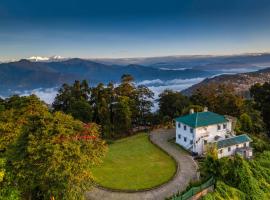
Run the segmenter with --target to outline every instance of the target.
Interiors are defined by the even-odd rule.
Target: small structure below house
[[[237,154],[243,157],[244,158],[248,159],[252,158],[253,154],[253,149],[250,147],[245,147],[247,148],[242,148],[236,149],[236,154]]]
[[[217,142],[218,154],[218,158],[219,158],[236,154],[236,153],[248,159],[252,157],[252,148],[250,148],[250,143],[252,140],[245,134],[237,136],[236,136],[222,140],[221,140]]]
[[[250,158],[252,155],[252,148],[250,148],[250,142],[252,141],[246,134],[235,136],[234,133],[235,118],[229,116],[225,116],[214,113],[209,111],[205,108],[203,112],[195,112],[191,109],[190,114],[176,118],[176,143],[195,154],[202,155],[206,152],[208,144],[216,143],[218,150],[218,157],[221,158],[221,157],[233,155],[237,153],[241,155],[246,158]]]

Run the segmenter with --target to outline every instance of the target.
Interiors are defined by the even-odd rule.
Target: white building
[[[252,149],[248,148],[251,140],[247,135],[243,135],[235,136],[233,132],[233,123],[232,118],[210,112],[206,110],[203,112],[195,112],[195,113],[191,110],[190,114],[176,118],[176,143],[177,143],[186,149],[196,154],[201,155],[206,152],[208,142],[209,143],[216,143],[218,150],[218,158],[222,157],[232,155],[238,152],[244,156],[248,157],[252,156]],[[246,151],[243,149],[245,147]],[[239,151],[241,149],[244,151]]]

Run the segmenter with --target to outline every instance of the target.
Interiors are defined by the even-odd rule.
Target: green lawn
[[[174,174],[176,170],[176,165],[173,159],[150,142],[147,135],[144,133],[133,136],[115,141],[113,144],[109,145],[109,150],[104,160],[104,162],[101,166],[93,168],[93,173],[95,177],[95,181],[100,185],[104,187],[115,189],[126,190],[137,190],[151,188],[159,185],[163,183],[168,181]]]

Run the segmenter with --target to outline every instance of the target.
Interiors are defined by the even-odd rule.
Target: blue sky
[[[86,58],[103,57],[140,57],[170,55],[209,54],[233,54],[257,52],[270,52],[270,0],[162,0],[138,0],[134,1],[122,0],[79,0],[75,1],[63,0],[1,0],[0,5],[0,60],[24,58],[36,55],[43,56],[60,55],[66,57],[82,57]]]

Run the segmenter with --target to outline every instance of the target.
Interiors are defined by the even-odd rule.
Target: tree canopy
[[[85,80],[80,83],[80,81],[75,81],[73,85],[63,84],[63,85],[59,90],[54,102],[53,102],[52,106],[55,110],[62,111],[68,114],[70,114],[75,118],[80,120],[84,122],[90,122],[92,119],[92,109],[91,105],[88,103],[90,96],[90,88],[87,82]]]
[[[235,117],[239,117],[240,116],[242,112],[242,108],[244,101],[244,99],[240,96],[236,94],[233,87],[229,85],[215,84],[210,84],[206,87],[202,87],[197,89],[190,98],[192,103],[196,105],[204,106],[208,107],[211,111],[221,114],[225,114],[230,115]]]
[[[93,87],[89,87],[86,81],[81,82],[77,81],[72,85],[65,84],[61,87],[57,96],[53,104],[54,111],[62,111],[73,116],[75,118],[85,122],[94,122],[102,126],[101,127],[102,137],[109,138],[121,137],[126,135],[135,127],[148,124],[153,122],[147,117],[151,115],[151,109],[153,105],[153,92],[143,85],[136,86],[134,83],[134,78],[128,74],[124,74],[121,78],[121,83],[117,85],[110,83],[105,85],[101,83]]]
[[[270,161],[270,151],[265,151],[253,160],[249,161],[242,158],[238,156],[231,158],[226,157],[218,160],[210,156],[205,161],[202,169],[204,173],[212,175],[218,180],[217,187],[214,193],[209,193],[204,199],[208,200],[213,199],[227,199],[225,200],[236,199],[252,200],[257,199],[270,199],[270,179],[269,181],[270,173],[269,167]],[[212,159],[210,163],[210,158]]]
[[[159,105],[159,111],[160,115],[165,117],[167,116],[171,119],[172,119],[179,116],[183,114],[183,110],[190,105],[190,102],[188,98],[180,93],[181,92],[177,92],[170,90],[166,90],[160,94],[159,97],[158,101]]]
[[[16,104],[10,104],[10,99],[7,100],[7,109],[1,113],[0,122],[1,126],[0,131],[5,138],[1,137],[1,148],[6,150],[0,155],[6,160],[4,169],[5,173],[0,184],[2,189],[0,192],[6,199],[7,193],[2,191],[11,188],[17,188],[22,198],[35,199],[48,199],[53,196],[57,199],[84,199],[84,191],[90,187],[92,178],[91,170],[91,166],[99,164],[106,151],[106,145],[99,135],[99,126],[93,123],[85,124],[61,112],[50,112],[47,106],[33,95],[29,97],[16,97]],[[23,104],[25,106],[19,107]],[[15,115],[14,113],[21,113]]]
[[[250,92],[251,96],[254,100],[256,104],[256,108],[261,111],[261,113],[263,120],[266,125],[267,130],[269,135],[270,135],[270,83],[267,83],[267,82],[262,85],[260,84],[255,84],[255,85],[251,87]]]

